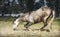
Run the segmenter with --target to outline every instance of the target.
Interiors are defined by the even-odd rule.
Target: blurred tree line
[[[44,0],[0,0],[0,13],[2,13],[2,17],[4,13],[11,13],[9,14],[14,13],[18,13],[22,12],[25,13],[31,11],[36,10],[42,6],[44,6]],[[46,1],[47,5],[48,6],[55,9],[56,11],[56,17],[60,15],[59,11],[60,13],[59,9],[60,11],[60,7],[59,3],[60,5],[60,0],[46,0],[47,2]]]

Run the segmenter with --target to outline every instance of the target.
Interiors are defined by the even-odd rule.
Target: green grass
[[[39,29],[43,26],[43,25],[42,21],[41,23],[34,24],[31,26],[29,27],[32,29],[36,29],[36,30],[30,31],[23,30],[25,29],[24,26],[25,23],[20,23],[19,26],[18,26],[16,31],[14,31],[12,27],[13,25],[13,21],[16,19],[12,17],[10,18],[11,17],[6,18],[8,17],[0,17],[0,37],[60,37],[60,19],[55,19],[53,23],[53,27],[52,31],[49,32],[43,31],[38,30]],[[47,26],[46,29],[49,29],[49,26]]]

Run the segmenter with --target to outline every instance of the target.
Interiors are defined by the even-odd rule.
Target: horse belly
[[[38,19],[34,19],[34,22],[37,23],[42,21],[41,17],[36,18]]]

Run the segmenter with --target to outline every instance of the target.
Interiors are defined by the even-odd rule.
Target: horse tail
[[[51,18],[49,22],[50,29],[52,29],[52,23],[55,17],[55,10],[51,10],[51,15],[50,13]]]
[[[52,10],[52,17],[55,18],[55,10]]]
[[[48,20],[51,16],[51,18],[55,18],[55,10],[51,10],[51,12],[47,19]]]

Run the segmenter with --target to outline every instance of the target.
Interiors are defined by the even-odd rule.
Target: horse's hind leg
[[[46,20],[44,23],[44,26],[39,29],[44,30],[44,28],[48,25]]]
[[[46,16],[43,21],[44,25],[44,26],[39,29],[44,30],[44,28],[48,25],[47,20],[48,20]]]
[[[19,18],[15,20],[13,26],[13,30],[15,30],[19,23],[20,18],[19,20]]]

